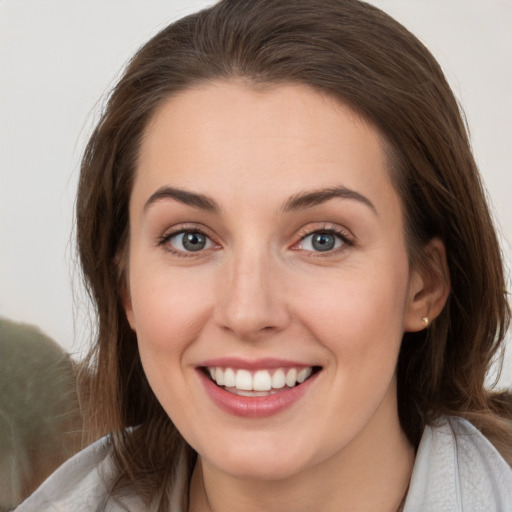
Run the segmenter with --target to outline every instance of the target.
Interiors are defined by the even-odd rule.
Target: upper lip
[[[319,366],[319,365],[314,364],[275,358],[261,358],[252,360],[233,357],[224,357],[220,358],[208,359],[197,366],[204,367],[217,367],[228,368],[245,369],[251,371],[262,369],[293,368],[301,368]]]

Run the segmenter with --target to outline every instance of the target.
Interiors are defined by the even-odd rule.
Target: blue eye
[[[213,242],[204,234],[198,231],[190,231],[182,231],[167,237],[167,242],[172,248],[182,252],[196,252],[213,247]]]
[[[303,250],[319,252],[327,252],[341,247],[344,242],[341,237],[341,236],[331,232],[324,232],[320,231],[309,234],[302,239],[299,246]]]

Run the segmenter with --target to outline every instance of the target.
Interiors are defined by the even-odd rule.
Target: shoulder
[[[431,426],[427,426],[420,442],[411,480],[410,488],[403,512],[471,511],[494,512],[512,510],[512,470],[493,446],[474,426],[464,419],[456,417],[444,417]]]
[[[107,437],[101,439],[80,452],[67,461],[54,472],[32,495],[15,509],[15,512],[62,512],[66,511],[83,512],[95,511],[103,505],[109,493],[113,477],[112,448]],[[109,506],[104,509],[110,512],[125,510],[122,504],[113,504],[109,502]]]

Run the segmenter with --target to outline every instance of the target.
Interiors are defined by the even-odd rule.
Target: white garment
[[[426,427],[419,446],[414,466],[409,490],[403,512],[512,512],[512,470],[492,445],[477,429],[464,419],[453,417],[441,418],[434,426]],[[111,470],[111,448],[106,439],[102,439],[76,455],[64,464],[30,497],[17,508],[14,512],[92,512],[102,505],[107,494],[106,478]],[[137,512],[145,510],[141,503],[133,496],[120,503],[110,500],[104,510],[108,512],[118,512],[126,510]],[[183,512],[174,504],[170,512]]]
[[[472,425],[466,420],[455,417],[442,418],[434,427],[426,427],[417,452],[409,489],[403,512],[512,512],[512,470],[490,442]]]

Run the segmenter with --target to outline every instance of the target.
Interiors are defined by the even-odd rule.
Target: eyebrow
[[[357,201],[367,206],[378,216],[377,210],[373,203],[365,196],[353,190],[343,186],[338,186],[314,190],[314,191],[298,193],[287,200],[282,209],[283,212],[296,211],[313,207],[335,198],[349,199]],[[176,200],[184,204],[204,210],[217,213],[221,210],[217,202],[210,197],[203,194],[191,192],[178,188],[167,186],[163,186],[151,195],[144,205],[144,212],[153,204],[164,199],[171,199]]]
[[[337,187],[332,187],[320,189],[309,192],[298,193],[290,198],[284,205],[283,210],[285,212],[300,210],[309,208],[318,205],[335,198],[349,199],[357,201],[367,206],[378,216],[378,212],[374,204],[366,197],[358,192],[343,186],[335,186]]]
[[[151,195],[144,205],[143,211],[146,211],[152,204],[165,199],[172,199],[193,207],[212,212],[217,213],[220,211],[219,205],[211,198],[203,194],[188,191],[178,188],[166,186],[163,186]]]

